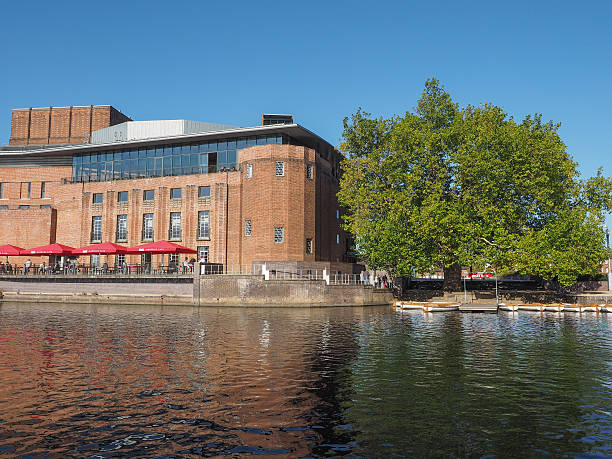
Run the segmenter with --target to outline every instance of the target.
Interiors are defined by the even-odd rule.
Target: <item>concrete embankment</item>
[[[198,304],[202,306],[216,305],[233,306],[276,306],[280,307],[311,306],[360,306],[393,304],[393,295],[390,290],[376,289],[366,285],[327,285],[323,280],[264,280],[264,276],[250,275],[235,275],[231,276],[215,275],[205,275],[195,279],[194,290],[194,299],[198,299]]]
[[[327,285],[323,280],[264,280],[263,276],[253,275],[196,275],[195,278],[189,276],[174,278],[114,278],[110,277],[86,278],[75,276],[71,278],[53,277],[0,279],[0,291],[4,293],[4,301],[59,303],[188,305],[209,306],[247,306],[304,307],[384,305],[393,303],[393,292],[364,285]]]
[[[72,279],[62,282],[62,279],[54,278],[52,282],[42,280],[36,281],[14,281],[0,280],[0,297],[5,301],[58,303],[137,304],[193,305],[193,284],[189,282],[185,283],[169,282],[112,282],[105,278],[105,282],[93,281],[87,282],[84,278],[77,282]]]

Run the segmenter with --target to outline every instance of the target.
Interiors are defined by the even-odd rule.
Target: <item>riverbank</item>
[[[263,276],[251,275],[198,275],[192,276],[172,276],[168,277],[142,276],[121,277],[45,276],[17,277],[0,279],[0,292],[4,292],[4,301],[43,303],[128,304],[219,306],[244,306],[305,307],[390,305],[393,301],[392,291],[385,289],[375,289],[371,286],[358,284],[346,285],[329,285],[323,280],[296,279],[290,280],[265,280]]]
[[[193,283],[166,282],[154,282],[143,279],[139,282],[121,282],[111,279],[102,279],[94,281],[82,279],[77,283],[74,279],[56,278],[51,278],[47,281],[33,281],[31,277],[25,281],[7,280],[0,280],[0,289],[3,301],[11,301],[40,303],[129,304],[178,305],[193,305]]]

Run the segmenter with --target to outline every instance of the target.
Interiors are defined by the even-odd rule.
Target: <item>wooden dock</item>
[[[459,306],[459,311],[461,312],[480,313],[484,312],[489,313],[498,313],[498,305],[490,303],[464,303]]]

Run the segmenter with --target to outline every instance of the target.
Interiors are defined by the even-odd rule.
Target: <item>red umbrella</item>
[[[196,254],[197,251],[178,244],[162,240],[163,241],[159,241],[140,245],[130,248],[128,253],[132,254],[153,253],[161,254],[168,253],[179,254],[177,253]]]
[[[110,242],[105,242],[88,246],[73,250],[72,254],[75,255],[102,254],[108,255],[125,254],[130,253],[130,249],[124,246]]]
[[[25,249],[10,244],[0,245],[0,256],[17,256],[22,254],[22,253]]]
[[[72,255],[72,253],[75,249],[71,247],[59,243],[51,244],[27,250],[22,251],[21,255],[47,256],[53,255],[60,256],[67,256]]]

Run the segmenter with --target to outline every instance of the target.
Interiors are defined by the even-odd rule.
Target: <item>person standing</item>
[[[28,259],[25,264],[25,274],[28,274],[32,265],[32,263],[30,259]]]

